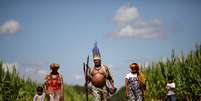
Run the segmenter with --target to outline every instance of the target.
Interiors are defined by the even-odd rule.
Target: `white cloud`
[[[160,20],[158,19],[154,19],[150,21],[144,21],[142,17],[141,17],[137,8],[133,6],[129,5],[124,5],[118,10],[117,11],[114,17],[114,19],[118,24],[118,29],[114,32],[112,34],[113,36],[120,37],[126,37],[149,38],[159,37],[163,35],[162,24]]]
[[[20,31],[21,29],[20,23],[18,21],[14,20],[9,20],[5,22],[1,25],[0,26],[0,35],[13,34]]]
[[[150,22],[143,22],[133,23],[132,25],[130,24],[124,25],[126,26],[121,27],[115,32],[112,34],[119,37],[134,37],[149,38],[157,37],[161,35],[162,34],[161,25],[160,21],[158,20],[154,20]]]
[[[140,16],[137,8],[133,6],[133,7],[129,5],[124,5],[126,6],[123,6],[119,9],[118,10],[115,15],[114,18],[114,20],[118,22],[119,23],[127,23],[127,22],[135,20],[139,18]]]

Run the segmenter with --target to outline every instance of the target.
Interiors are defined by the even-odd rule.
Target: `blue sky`
[[[97,41],[101,52],[103,64],[110,66],[115,82],[118,88],[124,84],[124,75],[129,72],[128,64],[134,62],[143,64],[169,57],[172,49],[176,49],[177,54],[181,51],[187,52],[194,48],[195,44],[201,42],[201,15],[200,11],[201,7],[201,2],[198,0],[56,0],[0,0],[0,58],[2,58],[5,63],[16,64],[18,71],[24,75],[29,76],[40,81],[49,70],[49,64],[54,62],[61,65],[60,71],[64,77],[64,81],[69,84],[78,84],[83,85],[83,80],[82,63],[86,61],[87,55],[90,55],[90,64],[92,67],[92,50],[94,42]]]

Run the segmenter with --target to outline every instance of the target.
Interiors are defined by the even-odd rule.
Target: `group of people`
[[[111,73],[108,67],[107,66],[102,64],[101,61],[101,56],[96,43],[93,49],[93,58],[94,66],[88,69],[86,74],[87,76],[86,81],[87,79],[87,84],[88,84],[92,91],[92,96],[94,97],[94,101],[110,101],[110,96],[116,92],[116,89],[114,85],[114,81]],[[51,72],[45,76],[45,82],[43,87],[37,87],[36,91],[37,91],[36,95],[35,95],[33,100],[36,101],[44,101],[45,98],[47,98],[47,101],[64,101],[64,84],[62,75],[58,72],[58,70],[60,66],[54,63],[50,65]],[[145,80],[144,74],[140,71],[140,67],[137,63],[133,63],[129,65],[130,69],[130,72],[125,76],[126,98],[130,101],[143,101],[144,99],[144,94],[146,89]],[[167,85],[168,95],[167,97],[168,101],[175,101],[175,95],[174,91],[175,85],[171,80]]]
[[[50,66],[51,72],[45,76],[44,82],[45,81],[43,86],[39,86],[36,88],[36,92],[37,92],[33,99],[33,101],[44,101],[46,97],[47,101],[64,101],[64,86],[63,79],[62,75],[58,72],[58,70],[60,66],[58,64],[52,63]]]

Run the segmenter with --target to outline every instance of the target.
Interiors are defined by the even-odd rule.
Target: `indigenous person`
[[[114,83],[110,70],[109,72],[109,68],[105,65],[101,64],[101,58],[99,50],[97,46],[97,43],[95,43],[95,45],[93,49],[93,58],[94,66],[91,68],[89,68],[88,73],[88,79],[90,80],[88,80],[91,85],[92,93],[92,94],[94,97],[94,101],[109,101],[110,99],[110,94],[113,94],[116,90],[115,86],[114,88]]]
[[[36,89],[36,93],[33,99],[33,101],[44,101],[45,99],[45,93],[43,92],[43,88],[40,86],[39,85]]]
[[[126,93],[126,97],[127,97],[129,101],[143,101],[144,99],[144,91],[146,90],[145,81],[144,74],[140,71],[139,70],[139,65],[137,63],[134,63],[130,64],[130,66],[131,72],[126,75],[125,79]]]
[[[173,81],[173,77],[171,76],[168,77],[168,82],[166,86],[167,92],[168,90],[167,95],[167,101],[176,101],[176,98],[174,90],[175,88],[175,83]]]
[[[47,95],[47,101],[64,101],[64,88],[63,79],[62,75],[58,72],[58,70],[60,66],[57,64],[54,63],[50,65],[51,72],[45,76],[45,91]]]

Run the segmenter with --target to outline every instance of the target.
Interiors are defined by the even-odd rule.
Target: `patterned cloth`
[[[60,92],[61,90],[61,86],[63,83],[63,78],[61,74],[53,75],[50,73],[48,74],[47,74],[45,78],[46,88],[47,92]]]
[[[63,99],[63,97],[61,93],[63,85],[63,78],[61,74],[53,75],[50,73],[46,75],[45,80],[45,88],[47,96],[47,101],[62,101]]]
[[[129,101],[143,101],[143,90],[140,86],[140,82],[138,78],[137,74],[134,74],[130,73],[126,75],[126,79],[128,80],[128,89],[129,97]]]
[[[94,101],[110,101],[109,91],[108,93],[107,88],[106,86],[105,86],[101,88],[96,87],[92,85],[91,89],[92,87],[92,93],[94,97]]]

